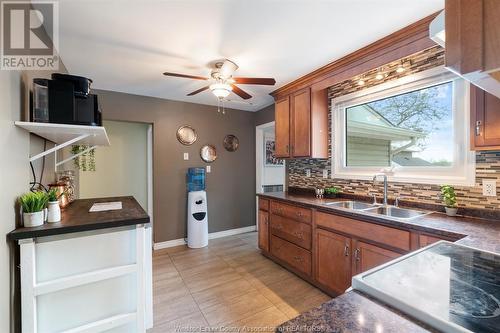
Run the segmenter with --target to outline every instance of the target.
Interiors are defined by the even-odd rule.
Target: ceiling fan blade
[[[226,79],[230,78],[233,73],[238,69],[238,66],[233,62],[227,59],[225,59],[220,69],[219,74],[222,77],[220,78]]]
[[[274,78],[252,78],[240,77],[236,77],[232,79],[236,82],[235,83],[242,84],[246,84],[265,85],[275,85],[276,82]]]
[[[204,87],[199,89],[192,92],[186,95],[188,96],[192,96],[199,93],[204,91],[208,89],[209,87],[210,86],[206,86]]]
[[[167,72],[164,72],[163,75],[168,76],[178,77],[185,78],[201,80],[207,80],[208,78],[200,76],[190,75]]]
[[[232,87],[232,91],[236,94],[242,98],[246,100],[246,99],[250,99],[252,96],[235,85],[233,83]]]

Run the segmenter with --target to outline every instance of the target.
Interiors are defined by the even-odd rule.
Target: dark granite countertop
[[[55,223],[46,223],[41,226],[35,227],[20,227],[7,234],[7,238],[11,240],[16,240],[78,232],[135,225],[140,224],[147,224],[150,220],[148,215],[135,199],[131,196],[98,198],[76,200],[62,210],[61,215],[61,222]],[[122,201],[122,210],[116,210],[90,213],[89,210],[94,203],[99,202],[112,202],[115,201]]]
[[[399,332],[435,332],[433,329],[421,323],[409,318],[397,310],[377,301],[358,291],[349,291],[344,294],[331,300],[316,308],[302,314],[278,327],[276,332]],[[311,195],[289,193],[285,192],[262,193],[259,196],[305,206],[319,210],[378,224],[437,234],[449,239],[458,239],[457,243],[483,250],[500,253],[500,221],[496,220],[460,216],[452,217],[437,212],[408,221],[404,221],[364,214],[354,211],[325,206],[324,202],[347,200],[342,198],[334,199],[327,198],[319,199]]]

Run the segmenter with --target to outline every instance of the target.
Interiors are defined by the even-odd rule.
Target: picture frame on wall
[[[280,167],[284,166],[284,160],[275,157],[275,139],[273,138],[265,138],[264,142],[265,146],[265,155],[264,166],[267,167]]]

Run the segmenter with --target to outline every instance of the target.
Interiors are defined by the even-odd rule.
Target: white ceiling
[[[254,111],[271,104],[274,100],[267,93],[309,72],[383,37],[444,7],[444,0],[266,0],[210,0],[144,1],[105,0],[93,1],[60,0],[60,56],[71,74],[87,76],[93,79],[95,88],[211,105],[217,105],[217,99],[208,90],[190,98],[186,94],[204,86],[207,82],[162,76],[162,72],[167,71],[198,75],[209,75],[207,64],[217,59],[226,58],[234,60],[240,67],[235,76],[262,77],[274,77],[278,83],[274,87],[249,85],[239,86],[254,96],[247,105],[237,96],[231,93],[230,98],[238,102],[228,102],[226,106],[244,110]]]

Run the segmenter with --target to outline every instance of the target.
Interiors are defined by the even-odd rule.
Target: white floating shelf
[[[71,125],[67,124],[42,123],[34,122],[30,122],[16,121],[14,125],[25,129],[31,133],[35,134],[57,144],[62,144],[87,134],[87,137],[80,139],[77,144],[93,146],[109,146],[110,144],[105,128],[100,126]]]
[[[49,154],[57,152],[57,150],[61,149],[70,145],[87,145],[91,147],[60,162],[56,162],[56,167],[73,159],[84,153],[93,149],[99,146],[109,146],[110,144],[105,128],[100,126],[71,125],[65,124],[44,123],[16,121],[15,125],[43,138],[55,143],[56,146],[29,158],[31,162]]]

